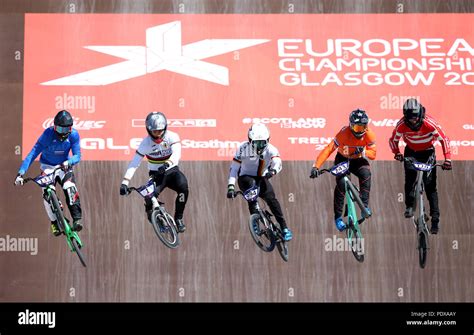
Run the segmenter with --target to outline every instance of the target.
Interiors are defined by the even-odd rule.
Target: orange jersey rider
[[[335,158],[335,164],[350,160],[349,171],[359,178],[360,194],[361,199],[371,216],[371,211],[369,208],[369,198],[371,183],[371,175],[369,163],[367,159],[374,160],[376,156],[375,133],[367,127],[369,120],[365,111],[358,109],[350,113],[349,121],[349,125],[342,128],[330,144],[328,144],[318,156],[311,171],[311,178],[317,178],[320,174],[319,169],[334,151],[337,150],[337,154]],[[338,230],[343,231],[346,227],[342,219],[345,189],[343,175],[336,177],[337,184],[334,193],[334,207],[335,223]]]

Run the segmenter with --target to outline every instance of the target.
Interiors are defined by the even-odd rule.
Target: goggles
[[[408,121],[412,123],[415,123],[419,121],[420,119],[420,117],[410,117],[412,118],[408,118]]]
[[[62,134],[67,134],[71,132],[72,130],[72,126],[65,127],[59,126],[54,126],[54,129],[57,133]]]
[[[255,148],[255,149],[260,150],[261,150],[265,149],[267,145],[267,141],[265,140],[256,140],[252,142],[252,143]]]
[[[367,129],[367,125],[365,124],[354,124],[350,126],[352,127],[351,128],[354,132],[359,133],[364,133]]]

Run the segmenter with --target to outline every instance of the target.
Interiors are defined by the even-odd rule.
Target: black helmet
[[[421,125],[423,124],[425,113],[425,107],[414,98],[409,98],[411,99],[407,99],[403,106],[404,123],[411,129],[416,131],[420,129]]]
[[[73,123],[73,119],[71,115],[68,111],[64,110],[58,112],[54,119],[54,130],[57,135],[61,141],[64,141],[68,137],[72,130]]]
[[[359,109],[352,111],[349,118],[350,129],[352,133],[353,133],[355,137],[360,138],[366,133],[369,120],[369,119],[365,111],[360,109]]]
[[[149,114],[148,115],[145,122],[147,131],[150,137],[156,140],[160,138],[154,136],[153,137],[152,131],[157,130],[163,130],[163,134],[159,137],[162,139],[167,129],[167,121],[166,117],[163,113],[159,112],[153,112]]]

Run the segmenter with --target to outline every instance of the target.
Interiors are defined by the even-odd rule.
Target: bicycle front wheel
[[[276,245],[279,253],[282,259],[286,262],[288,262],[289,256],[288,247],[288,243],[285,241],[278,241]]]
[[[346,231],[348,241],[352,252],[354,256],[358,262],[364,262],[365,256],[364,257],[365,252],[364,247],[364,240],[358,226],[356,227],[352,224],[351,224]]]
[[[161,241],[168,247],[173,249],[178,247],[180,242],[176,228],[172,218],[170,215],[167,219],[159,210],[154,210],[152,214],[152,225],[156,234]]]
[[[55,208],[56,221],[57,221],[60,231],[65,234],[66,229],[64,224],[65,220],[64,214],[63,213],[61,209],[61,204],[60,206],[59,201],[55,192],[51,191],[51,200],[52,204]]]
[[[249,227],[252,238],[259,248],[266,252],[270,252],[274,249],[276,241],[273,232],[269,229],[267,227],[264,220],[260,214],[251,214],[249,221]]]
[[[85,258],[83,254],[80,246],[78,242],[75,238],[71,238],[74,251],[78,256],[81,263],[84,267],[86,267],[86,263]]]

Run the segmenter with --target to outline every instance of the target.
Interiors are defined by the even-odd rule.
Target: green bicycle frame
[[[344,176],[345,188],[345,195],[347,207],[348,225],[352,225],[356,231],[358,235],[362,237],[356,209],[351,188],[349,185],[350,182],[347,176]],[[354,235],[354,231],[350,228],[348,231],[348,237],[350,244]]]
[[[64,235],[65,233],[67,243],[71,251],[74,252],[74,247],[72,243],[72,239],[75,239],[78,243],[78,245],[82,248],[83,245],[81,240],[80,240],[79,236],[76,232],[72,230],[63,214],[64,213],[61,213],[62,221],[64,229]],[[51,185],[47,186],[46,190],[48,194],[49,202],[54,205],[53,196],[52,194],[54,193],[54,198],[55,196],[57,200],[58,199],[54,188]],[[57,207],[57,211],[61,211],[61,209]],[[58,220],[59,219],[57,214],[55,212],[55,214]]]

